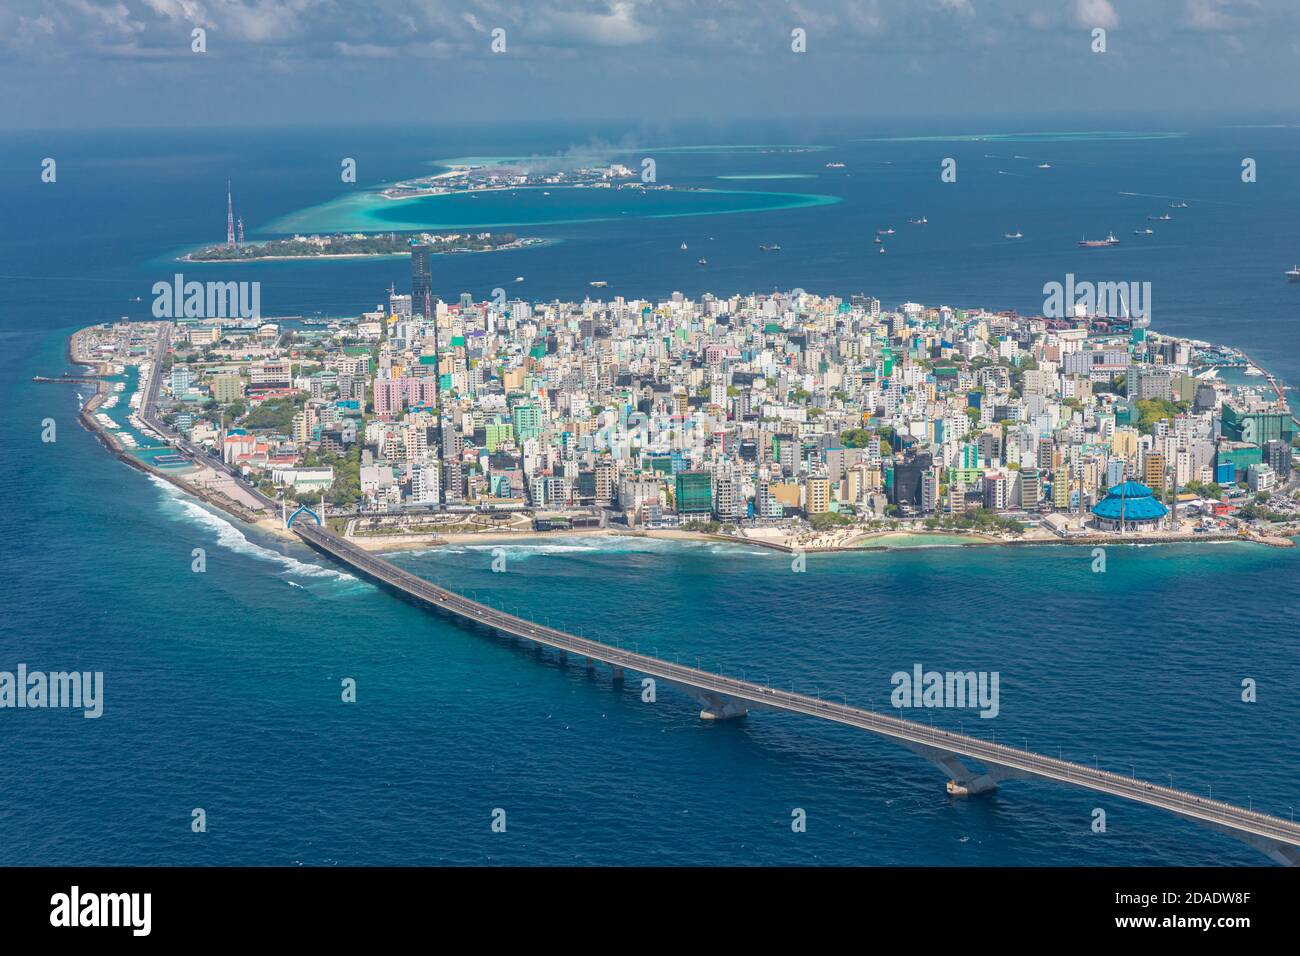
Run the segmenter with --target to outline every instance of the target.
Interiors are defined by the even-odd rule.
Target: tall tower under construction
[[[430,319],[431,279],[431,258],[433,249],[431,245],[417,243],[410,246],[411,255],[412,287],[411,307],[413,313],[420,313],[426,320]]]

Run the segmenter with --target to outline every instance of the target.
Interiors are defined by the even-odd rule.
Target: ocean
[[[66,369],[66,335],[83,324],[149,316],[152,284],[172,277],[260,280],[266,315],[352,315],[409,286],[408,263],[398,259],[204,266],[173,261],[180,250],[223,239],[226,178],[251,240],[287,216],[304,223],[347,191],[436,171],[433,162],[461,156],[550,156],[577,148],[634,167],[652,155],[660,182],[723,190],[825,197],[813,205],[770,194],[746,204],[693,194],[630,216],[572,191],[514,209],[495,196],[484,221],[553,243],[532,249],[437,259],[438,294],[580,299],[599,278],[604,296],[716,295],[780,288],[1039,312],[1047,281],[1152,281],[1152,328],[1238,346],[1288,382],[1300,381],[1294,329],[1299,288],[1281,277],[1300,255],[1297,128],[1219,128],[1035,134],[1006,120],[935,130],[765,130],[633,135],[617,129],[231,130],[16,134],[0,145],[1,470],[9,506],[0,552],[0,669],[104,671],[104,715],[95,721],[61,710],[0,710],[0,864],[624,864],[1259,865],[1265,858],[1242,844],[1154,810],[1047,783],[1011,781],[990,797],[950,800],[942,773],[903,748],[853,730],[770,712],[719,725],[700,721],[698,704],[668,687],[644,704],[634,675],[618,690],[606,674],[448,624],[337,569],[305,549],[274,542],[113,459],[76,421],[76,387],[30,382]],[[883,710],[895,670],[989,670],[1002,676],[998,718],[944,709],[902,714],[1077,760],[1287,815],[1292,812],[1300,666],[1293,649],[1300,580],[1297,551],[1228,544],[1110,548],[1105,574],[1093,574],[1087,549],[927,547],[809,557],[805,573],[792,572],[789,556],[742,546],[578,537],[505,548],[506,573],[493,573],[488,545],[398,555],[403,567],[586,635]],[[1099,252],[1074,245],[1112,229],[1122,244]],[[338,182],[343,157],[357,159],[359,187]],[[1257,160],[1258,182],[1241,183],[1241,158]],[[41,183],[40,161],[57,159],[57,182]],[[1258,681],[1258,703],[1240,701],[1244,678]],[[940,182],[942,159],[956,159],[957,182]],[[193,548],[207,550],[207,572],[191,572]],[[357,681],[357,702],[340,701],[344,678]],[[206,810],[207,833],[191,832],[193,809]],[[791,832],[793,810],[806,811],[807,832]],[[1107,832],[1091,831],[1096,807],[1107,811]],[[506,811],[506,833],[491,832],[493,810]],[[1168,210],[1150,238],[1132,233]],[[870,239],[894,227],[882,257]],[[40,441],[45,419],[56,423],[57,441]]]

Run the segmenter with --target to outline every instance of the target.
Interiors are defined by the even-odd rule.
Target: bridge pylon
[[[956,754],[939,748],[926,745],[905,743],[907,747],[948,774],[949,778],[946,787],[947,793],[952,796],[963,797],[979,795],[996,790],[999,782],[1006,779],[1021,778],[1030,776],[1018,770],[990,763],[984,772],[972,771]]]
[[[693,695],[704,706],[699,715],[701,719],[710,721],[740,719],[748,715],[749,710],[746,703],[709,692],[698,692]]]

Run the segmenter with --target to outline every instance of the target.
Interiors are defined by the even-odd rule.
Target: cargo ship
[[[1086,248],[1099,248],[1113,246],[1119,244],[1119,240],[1114,236],[1112,231],[1104,240],[1089,240],[1084,238],[1079,241],[1078,246]]]

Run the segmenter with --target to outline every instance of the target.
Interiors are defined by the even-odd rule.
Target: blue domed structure
[[[1141,483],[1129,480],[1110,488],[1105,499],[1091,509],[1097,525],[1101,530],[1118,531],[1151,529],[1169,513],[1167,507],[1154,497],[1152,489]]]

